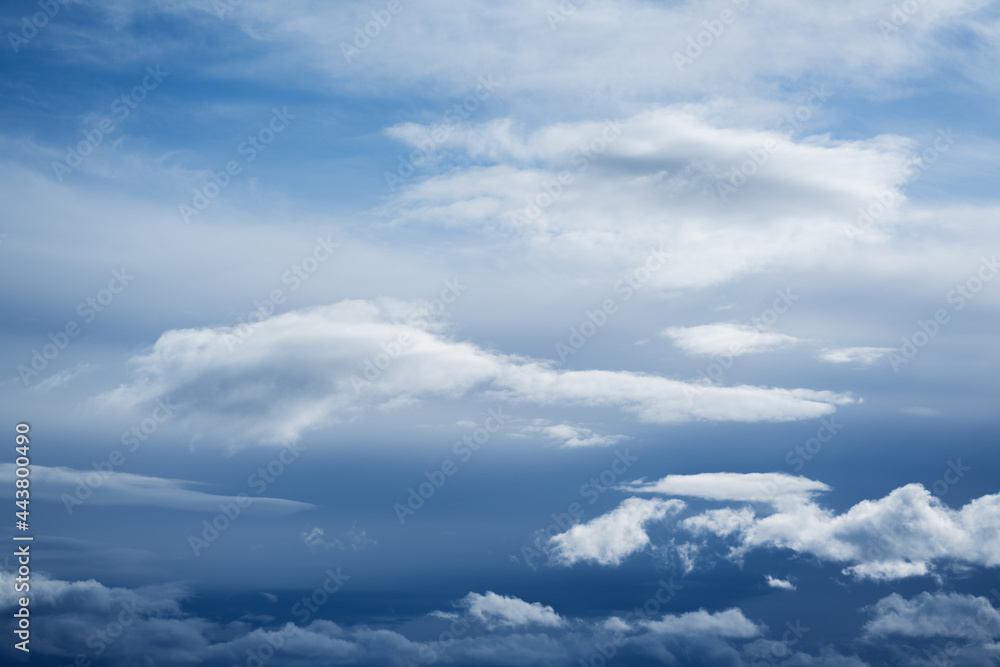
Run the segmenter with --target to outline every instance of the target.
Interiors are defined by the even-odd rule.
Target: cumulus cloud
[[[550,607],[539,603],[529,603],[512,596],[503,596],[489,591],[484,595],[471,592],[457,604],[467,610],[468,614],[490,627],[514,627],[526,625],[537,625],[555,627],[562,626],[565,620]]]
[[[566,565],[571,565],[577,562],[594,562],[604,565],[617,565],[630,555],[645,548],[651,541],[644,527],[649,523],[663,520],[685,508],[684,502],[675,500],[645,499],[632,498],[626,500],[617,508],[609,513],[585,523],[574,526],[565,532],[554,536],[550,540],[556,561]]]
[[[908,600],[895,593],[881,599],[868,610],[872,617],[864,626],[865,634],[874,637],[899,636],[919,638],[948,637],[985,640],[1000,637],[1000,612],[992,606],[990,600],[984,597],[955,593],[937,593],[923,592]]]
[[[779,548],[812,555],[826,561],[846,564],[843,573],[859,579],[889,580],[931,574],[937,562],[957,563],[993,567],[1000,566],[1000,493],[979,497],[957,510],[948,507],[920,484],[909,484],[896,489],[881,499],[861,501],[840,515],[816,503],[815,495],[831,489],[821,482],[782,473],[705,473],[694,475],[672,475],[655,482],[623,484],[620,490],[695,497],[713,501],[753,503],[748,506],[707,510],[679,521],[676,527],[700,535],[709,534],[736,541],[732,555],[739,558],[750,549]],[[592,521],[608,534],[615,530],[635,530],[635,520],[627,513],[616,514],[617,510]],[[616,565],[622,558],[605,558],[601,563]]]
[[[213,494],[190,488],[199,484],[194,482],[114,471],[78,470],[68,468],[32,465],[32,476],[38,486],[31,488],[36,497],[62,502],[71,513],[79,505],[140,505],[201,512],[218,512],[220,504],[238,502],[235,496]],[[241,513],[265,515],[284,515],[315,508],[313,504],[278,498],[259,497],[253,494],[250,503],[243,507],[244,501],[240,500]],[[15,466],[9,463],[0,464],[0,474],[13,478]],[[13,496],[14,491],[11,487],[0,494]]]
[[[767,352],[798,342],[798,338],[774,332],[766,331],[754,326],[731,323],[717,323],[688,327],[672,327],[664,329],[661,333],[673,340],[676,345],[690,355],[711,356],[726,355],[737,356]]]
[[[796,590],[795,584],[787,580],[778,578],[771,575],[767,575],[766,580],[769,587],[787,590]]]
[[[508,400],[547,405],[618,408],[635,415],[642,422],[665,423],[695,420],[746,421],[785,421],[820,417],[856,400],[852,395],[828,391],[741,386],[732,387],[700,386],[649,374],[604,370],[571,371],[554,369],[550,363],[502,354],[449,338],[427,303],[382,299],[374,301],[352,300],[285,313],[248,326],[172,330],[162,334],[150,350],[131,358],[133,380],[93,399],[98,407],[129,409],[167,396],[195,428],[222,430],[236,444],[247,441],[292,442],[305,431],[352,419],[371,407],[393,408],[423,400],[450,400],[476,392]]]

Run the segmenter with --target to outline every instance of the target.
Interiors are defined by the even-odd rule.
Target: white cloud
[[[257,323],[249,334],[237,327],[170,330],[163,334],[151,349],[131,359],[134,380],[94,399],[98,407],[127,410],[166,396],[179,407],[178,412],[197,428],[219,430],[237,444],[247,441],[284,442],[295,440],[305,431],[352,419],[369,407],[399,407],[421,400],[451,400],[476,392],[511,401],[525,401],[543,405],[619,408],[647,423],[666,423],[694,420],[745,421],[786,421],[820,417],[856,400],[850,395],[827,391],[740,386],[734,387],[702,386],[642,373],[598,370],[568,371],[555,369],[548,363],[485,350],[471,343],[452,340],[430,313],[428,304],[381,299],[373,302],[349,301],[285,313]],[[391,361],[381,346],[405,339]],[[384,370],[376,369],[372,360],[377,358]]]
[[[522,434],[536,434],[541,435],[551,440],[560,442],[563,447],[571,448],[576,447],[608,446],[616,444],[629,436],[621,435],[601,435],[587,428],[565,424],[550,424],[541,420],[536,420],[536,422],[521,429]]]
[[[568,566],[577,562],[594,562],[604,565],[618,565],[628,556],[645,548],[651,541],[644,528],[648,523],[662,520],[677,513],[686,506],[683,502],[675,500],[645,499],[632,498],[626,500],[611,512],[588,522],[574,526],[567,531],[551,538],[550,543],[553,547],[555,560]]]
[[[68,468],[32,465],[32,478],[38,484],[32,488],[33,495],[64,504],[72,512],[78,505],[140,505],[201,512],[218,512],[220,503],[232,504],[238,501],[235,496],[212,494],[190,488],[199,483],[115,471],[77,470]],[[239,499],[242,514],[283,515],[316,508],[313,504],[278,498],[259,497],[254,494],[249,504]],[[15,464],[0,464],[0,474],[13,479]],[[0,494],[14,496],[12,487]]]
[[[654,632],[662,634],[669,634],[689,636],[694,635],[710,635],[733,638],[751,638],[760,635],[764,629],[746,618],[739,609],[734,608],[712,614],[702,610],[676,615],[665,615],[662,620],[642,622],[642,625]]]
[[[695,3],[670,4],[599,0],[575,5],[571,14],[523,0],[496,5],[482,0],[471,1],[459,15],[447,2],[429,2],[415,13],[406,8],[372,39],[371,47],[344,55],[343,46],[355,40],[354,30],[372,19],[367,6],[354,2],[329,4],[310,0],[297,0],[279,11],[265,2],[241,5],[237,25],[255,40],[279,43],[283,62],[290,56],[328,74],[339,88],[368,91],[410,90],[431,85],[442,94],[467,94],[476,84],[476,78],[489,71],[504,83],[502,96],[538,106],[565,100],[608,96],[637,100],[768,87],[775,80],[845,81],[857,87],[874,89],[887,78],[927,75],[935,71],[944,57],[960,58],[946,36],[964,30],[989,31],[993,16],[972,14],[986,3],[980,0],[952,0],[922,7],[886,39],[878,20],[890,20],[891,7],[852,0],[840,4],[836,23],[812,5],[760,5],[740,0],[726,5],[733,13],[733,22],[715,39],[706,32],[706,22],[719,19],[719,8]],[[708,36],[708,44],[692,63],[675,63],[699,33]],[[161,0],[161,5],[187,7],[187,2]],[[116,12],[126,11],[116,2]]]
[[[858,363],[866,365],[871,365],[894,350],[894,348],[880,347],[847,347],[843,348],[830,348],[822,350],[819,355],[819,359],[832,363]]]
[[[895,593],[879,600],[869,611],[873,618],[864,625],[866,634],[873,637],[883,637],[895,635],[918,638],[949,637],[984,640],[1000,636],[1000,612],[984,597],[954,593],[937,593],[923,592],[908,600]]]
[[[806,499],[818,493],[831,490],[826,484],[800,476],[795,476],[785,473],[701,473],[692,475],[669,475],[655,482],[634,482],[621,486],[622,490],[634,492],[657,493],[667,495],[696,497],[710,500],[778,503],[790,498],[794,501]]]
[[[555,627],[563,625],[564,619],[554,611],[552,607],[536,603],[528,603],[516,597],[503,596],[488,591],[485,595],[470,593],[457,604],[467,610],[469,614],[490,627],[514,627],[528,625],[537,625]]]
[[[689,327],[672,327],[662,330],[662,335],[669,337],[684,351],[693,355],[709,356],[754,354],[771,351],[800,341],[795,337],[763,330],[753,326],[730,323],[716,323]]]
[[[796,590],[795,585],[790,581],[778,578],[767,574],[766,581],[769,587],[787,590]]]
[[[681,520],[676,526],[699,535],[710,534],[736,541],[732,556],[739,557],[754,548],[780,548],[810,554],[820,559],[845,564],[844,573],[858,579],[889,580],[931,574],[938,561],[992,567],[1000,566],[1000,494],[983,496],[954,511],[920,484],[910,484],[896,489],[882,499],[861,501],[840,515],[815,503],[814,496],[830,488],[821,482],[782,473],[705,473],[694,475],[670,475],[656,482],[626,484],[620,490],[696,497],[714,501],[756,503],[755,507],[712,509]],[[601,526],[603,533],[636,528],[629,514],[617,515],[614,511],[590,522]],[[603,564],[619,564],[621,557],[602,559]]]
[[[648,275],[647,288],[673,289],[711,286],[774,268],[811,267],[832,262],[835,248],[854,249],[844,231],[877,193],[891,191],[893,200],[877,226],[855,241],[861,245],[878,242],[905,200],[900,189],[912,173],[911,141],[900,137],[882,136],[862,141],[838,141],[825,136],[796,140],[778,131],[726,126],[715,107],[689,104],[657,108],[622,119],[620,135],[593,159],[581,157],[580,148],[610,136],[603,122],[556,123],[527,132],[502,119],[454,131],[442,148],[474,163],[405,186],[390,200],[384,212],[395,221],[413,224],[520,230],[520,245],[527,256],[578,273],[585,267],[588,275],[613,278],[643,265],[652,248],[670,248],[667,261]],[[720,183],[728,183],[729,172],[763,146],[773,147],[766,166],[725,202],[717,192]],[[718,335],[724,339],[747,340],[747,333],[729,324]],[[772,333],[762,338],[771,346],[793,341]],[[560,185],[556,200],[545,190]]]

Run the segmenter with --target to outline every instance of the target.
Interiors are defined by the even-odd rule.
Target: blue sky
[[[33,664],[306,665],[979,665],[1000,663],[999,536],[995,398],[998,387],[997,64],[998,5],[984,1],[812,4],[748,0],[690,3],[648,1],[283,3],[184,0],[80,2],[6,4],[2,12],[0,285],[4,423],[29,422],[32,434]],[[0,606],[14,610],[14,557],[3,560]],[[4,497],[13,500],[14,454],[3,465]],[[6,641],[5,661],[26,658]]]

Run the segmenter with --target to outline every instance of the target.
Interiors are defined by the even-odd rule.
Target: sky
[[[30,530],[4,524],[0,603],[7,620],[3,663],[50,666],[669,665],[812,667],[1000,665],[1000,490],[997,486],[1000,278],[998,78],[1000,6],[984,0],[861,2],[593,0],[491,1],[34,0],[3,4],[0,54],[0,308],[0,408],[8,440],[0,496],[15,505],[19,423],[30,443]],[[30,534],[30,589],[19,589],[18,555]],[[14,632],[21,608],[30,610],[30,644]]]

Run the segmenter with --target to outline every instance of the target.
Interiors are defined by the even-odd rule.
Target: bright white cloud
[[[457,604],[467,610],[469,614],[490,627],[514,627],[528,625],[538,625],[552,627],[564,625],[564,619],[554,611],[552,607],[537,603],[528,603],[516,597],[499,595],[489,591],[484,595],[471,592]]]
[[[734,387],[703,386],[641,373],[597,370],[569,371],[554,369],[551,364],[485,350],[471,343],[452,340],[430,313],[428,304],[386,300],[352,301],[294,311],[263,320],[251,328],[229,327],[172,330],[163,334],[150,350],[131,359],[134,380],[96,398],[99,408],[131,409],[165,396],[180,407],[177,411],[199,428],[219,430],[237,444],[247,441],[283,442],[296,440],[304,431],[351,419],[371,407],[401,407],[419,400],[451,400],[482,390],[496,398],[547,405],[618,408],[635,415],[642,422],[665,423],[695,420],[748,421],[783,421],[817,418],[855,401],[853,396],[827,391],[740,386]],[[388,346],[396,357],[391,359],[382,346]]]
[[[712,509],[681,520],[677,527],[699,535],[710,534],[735,540],[734,556],[739,557],[752,548],[782,548],[812,555],[823,560],[845,564],[844,573],[859,579],[889,580],[931,574],[938,561],[992,567],[1000,566],[1000,494],[985,495],[954,511],[920,484],[908,484],[880,499],[862,501],[840,515],[819,505],[813,496],[830,488],[819,482],[782,473],[708,473],[695,475],[672,475],[656,482],[623,485],[622,490],[696,497],[715,501],[756,503],[755,507]],[[590,522],[600,522],[604,533],[634,525],[627,515],[617,516],[614,511]],[[605,559],[606,564],[617,564],[621,559]]]
[[[644,499],[632,498],[626,500],[617,508],[609,513],[585,523],[574,526],[567,531],[553,537],[550,541],[556,561],[566,565],[571,565],[577,562],[594,562],[604,565],[617,565],[630,555],[644,549],[651,541],[645,530],[646,525],[652,522],[661,521],[683,509],[686,504],[677,500]]]
[[[676,345],[691,355],[710,356],[755,354],[774,350],[799,341],[796,337],[763,330],[753,326],[730,323],[716,323],[689,327],[671,327],[663,330],[662,335],[670,337]]]
[[[796,590],[795,584],[787,580],[778,578],[771,575],[767,575],[766,582],[770,587],[786,590]]]

